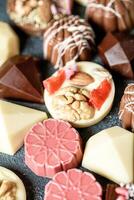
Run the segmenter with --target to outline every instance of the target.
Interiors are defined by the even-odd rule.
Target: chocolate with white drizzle
[[[130,83],[132,84],[129,84],[126,88],[124,92],[124,94],[121,100],[120,104],[119,119],[121,120],[123,128],[130,129],[134,132],[134,83]]]
[[[27,0],[8,0],[7,3],[7,11],[10,17],[15,23],[18,26],[24,31],[29,34],[36,35],[38,36],[43,34],[48,24],[53,18],[57,17],[57,15],[58,13],[63,14],[71,14],[72,9],[73,5],[73,0]]]
[[[77,60],[86,61],[91,59],[92,53],[94,49],[94,33],[92,29],[88,23],[87,24],[85,20],[81,19],[77,16],[69,15],[71,16],[65,16],[62,18],[55,20],[51,21],[50,25],[49,26],[44,35],[44,55],[45,59],[49,60],[54,66],[55,64],[55,68],[60,68],[66,65],[67,62],[73,60]]]
[[[134,1],[132,0],[88,0],[88,4],[86,12],[86,15],[88,18],[106,31],[114,32],[115,31],[125,31],[133,28],[134,26]]]

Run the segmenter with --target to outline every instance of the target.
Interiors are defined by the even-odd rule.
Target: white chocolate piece
[[[117,126],[114,127],[110,128],[109,128],[102,131],[91,137],[87,142],[82,163],[82,166],[109,179],[119,184],[121,183],[125,183],[126,184],[134,181],[134,134],[124,129]]]
[[[14,31],[7,23],[3,22],[0,21],[0,66],[9,58],[11,57],[19,54],[19,49],[20,45],[19,43],[19,39],[15,32]]]
[[[23,145],[23,141],[26,134],[30,127],[31,128],[33,125],[33,124],[44,120],[47,119],[47,116],[45,112],[40,111],[26,107],[18,105],[4,101],[0,100],[0,152],[12,155],[15,154],[18,149]]]
[[[90,91],[97,88],[101,83],[104,79],[108,79],[111,83],[111,90],[109,95],[106,100],[102,106],[100,110],[96,110],[94,115],[91,119],[85,120],[78,120],[74,122],[70,121],[69,121],[74,127],[78,127],[81,128],[90,126],[95,124],[102,120],[109,112],[111,109],[113,103],[115,92],[115,88],[114,83],[112,79],[112,77],[108,71],[101,66],[95,63],[89,62],[78,62],[77,65],[78,67],[78,71],[81,71],[86,73],[90,75],[94,78],[94,82],[82,88]],[[47,90],[45,90],[44,95],[44,100],[49,111],[53,118],[58,119],[66,120],[68,119],[63,119],[60,114],[60,110],[54,110],[52,105],[53,99],[53,98],[59,91],[56,92],[52,95],[49,94]],[[69,83],[70,82],[66,80],[61,87],[62,88],[69,86],[73,86]]]
[[[77,2],[81,5],[86,6],[87,6],[88,2],[88,0],[74,0]]]
[[[16,200],[26,200],[26,193],[24,185],[20,178],[13,172],[12,171],[0,166],[0,182],[4,180],[9,181],[10,181],[16,184],[17,188],[16,193]]]

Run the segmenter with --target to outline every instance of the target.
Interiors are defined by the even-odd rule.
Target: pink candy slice
[[[75,169],[71,169],[66,172],[60,172],[54,176],[53,180],[49,182],[46,186],[45,192],[45,196],[44,200],[101,200],[102,190],[102,188],[98,182],[97,183],[95,178],[92,174],[85,172],[80,171],[82,170]]]
[[[61,120],[49,119],[47,120],[46,120],[42,123],[38,123],[35,125],[33,127],[26,136],[24,141],[25,147],[25,162],[26,164],[36,175],[41,176],[53,177],[57,172],[64,170],[68,170],[68,169],[76,167],[80,162],[82,158],[82,154],[81,141],[80,137],[77,131],[73,128],[72,128],[70,124]]]

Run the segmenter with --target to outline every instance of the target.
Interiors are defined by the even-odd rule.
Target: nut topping
[[[71,84],[78,86],[86,86],[93,82],[94,82],[93,76],[92,78],[89,74],[82,72],[76,72],[74,76],[73,75],[70,81]]]
[[[74,122],[80,120],[87,120],[91,119],[94,115],[95,111],[93,107],[87,102],[89,102],[88,93],[89,93],[88,90],[84,89],[79,89],[72,86],[73,87],[67,87],[63,88],[59,91],[58,95],[53,97],[52,106],[55,113],[63,119],[69,121]],[[85,93],[86,95],[83,94]]]
[[[7,180],[3,180],[0,185],[0,200],[16,200],[16,192],[17,188],[15,183]]]

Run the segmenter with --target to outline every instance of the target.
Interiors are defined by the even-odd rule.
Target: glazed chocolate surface
[[[48,178],[44,178],[38,177],[31,172],[30,169],[28,169],[24,163],[24,151],[23,147],[14,155],[16,156],[11,156],[4,154],[0,154],[0,165],[8,168],[12,170],[21,178],[24,183],[26,187],[27,195],[27,200],[43,200],[44,194],[44,188],[46,184],[49,180]],[[113,77],[115,82],[116,90],[116,94],[113,106],[111,111],[107,117],[102,121],[96,125],[85,129],[78,129],[79,132],[84,142],[85,143],[88,139],[90,137],[96,133],[106,128],[111,127],[115,125],[120,125],[118,117],[119,105],[119,103],[123,94],[125,88],[128,83],[133,81],[129,81],[124,78],[121,77],[114,74],[113,73]],[[42,39],[33,37],[29,37],[17,29],[18,34],[21,39],[21,51],[23,55],[25,55],[30,54],[34,56],[39,56],[42,60],[43,58],[42,43]],[[41,65],[42,69],[42,74],[44,78],[45,78],[51,75],[54,71],[54,70],[50,64],[44,61],[43,61]],[[2,0],[0,2],[0,20],[4,21],[9,22],[9,18],[6,14],[6,1]],[[16,103],[35,108],[41,110],[47,111],[44,105],[33,103],[26,103],[18,101],[16,101]],[[83,8],[78,6],[79,5],[75,4],[74,14],[80,14],[84,17],[84,12],[82,12]],[[109,183],[111,182],[99,176],[95,175],[95,176],[99,182],[103,185],[105,185],[105,183]],[[95,58],[96,62],[100,63],[100,59],[99,58]],[[81,165],[80,168],[82,169]],[[99,37],[99,32],[98,35]]]
[[[133,69],[134,65],[134,36],[123,33],[113,34],[115,33],[108,33],[104,38],[98,47],[100,56],[101,56],[102,60],[105,64],[108,67],[114,71],[118,72],[118,73],[127,78],[132,79],[134,78],[134,73]]]
[[[17,100],[21,100],[34,102],[39,103],[43,102],[43,88],[42,84],[41,75],[39,71],[39,64],[37,59],[33,57],[29,56],[14,56],[6,61],[0,68],[0,98],[8,98]]]

